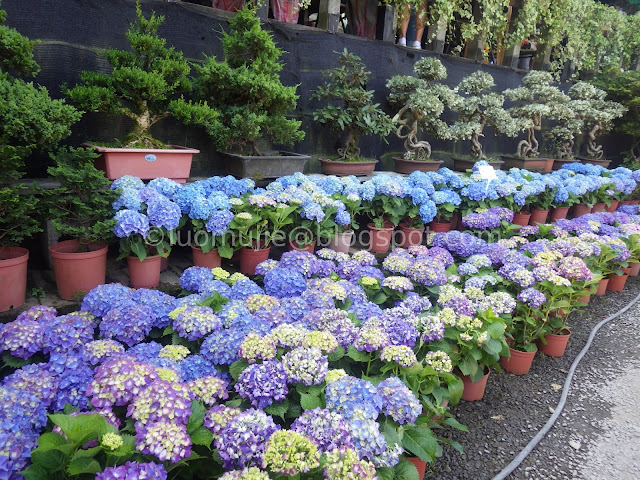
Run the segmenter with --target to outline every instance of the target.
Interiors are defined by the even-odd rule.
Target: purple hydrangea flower
[[[376,419],[381,411],[383,406],[383,400],[375,386],[369,382],[365,380],[350,376],[344,376],[328,384],[325,392],[327,409],[334,411],[340,414],[346,419],[350,419],[356,416],[372,419]]]
[[[285,354],[282,358],[282,364],[290,382],[293,383],[297,382],[302,383],[308,386],[322,383],[328,371],[328,360],[321,350],[317,348],[298,347],[293,350]]]
[[[222,322],[218,316],[214,314],[213,310],[209,307],[199,306],[195,307],[186,307],[176,318],[173,323],[173,327],[180,337],[185,338],[190,341],[194,341],[203,337],[212,332],[222,330]]]
[[[100,326],[100,333],[103,338],[114,338],[128,346],[132,346],[143,341],[154,325],[156,318],[154,312],[148,307],[131,302],[113,308],[104,316]]]
[[[191,439],[186,430],[186,425],[179,424],[171,422],[157,422],[149,424],[137,430],[136,439],[137,449],[144,454],[156,456],[161,461],[169,461],[174,464],[191,455]]]
[[[42,349],[45,330],[45,326],[37,321],[24,319],[22,320],[16,320],[5,325],[0,330],[0,352],[5,351],[12,355],[25,360]]]
[[[15,321],[30,320],[41,322],[39,323],[47,324],[57,316],[57,311],[54,307],[38,305],[29,308],[29,309],[19,314]]]
[[[345,420],[340,414],[324,409],[318,408],[306,411],[292,423],[291,430],[304,435],[312,440],[323,453],[343,446],[353,448],[353,440]]]
[[[264,278],[265,293],[279,298],[296,297],[300,296],[307,289],[307,284],[303,275],[296,270],[285,268],[274,268],[267,272]]]
[[[138,363],[126,357],[110,360],[99,366],[95,371],[94,378],[87,391],[87,395],[91,397],[91,403],[96,408],[110,407],[114,405],[119,406],[127,404],[145,388],[158,378],[155,368],[147,364]]]
[[[140,235],[144,238],[148,235],[150,227],[149,218],[144,214],[131,210],[119,210],[115,215],[116,224],[112,232],[119,238],[126,238],[138,233]]]
[[[191,414],[190,406],[193,395],[186,384],[180,383],[173,383],[161,380],[156,380],[138,393],[127,409],[127,416],[132,417],[136,422],[136,428],[157,422],[162,422],[181,423],[186,425]]]
[[[241,397],[249,399],[252,405],[258,408],[264,408],[270,405],[274,402],[279,402],[285,399],[288,393],[287,380],[287,375],[283,366],[280,362],[274,361],[267,361],[261,364],[256,364],[250,365],[241,373],[235,386],[235,390]]]
[[[379,384],[378,389],[383,401],[383,413],[391,417],[397,422],[401,424],[407,423],[412,425],[422,412],[422,405],[408,387],[397,377],[390,377]]]
[[[167,473],[163,466],[152,462],[144,463],[140,463],[131,461],[127,461],[124,465],[113,467],[108,467],[96,475],[95,480],[115,480],[138,479],[142,479],[167,480]]]
[[[545,295],[541,292],[534,288],[526,288],[517,294],[517,299],[521,302],[526,304],[532,308],[536,309],[543,305],[546,301]]]
[[[97,286],[84,296],[81,306],[81,310],[87,311],[93,315],[102,317],[108,313],[113,308],[132,299],[133,290],[118,283],[111,283]]]

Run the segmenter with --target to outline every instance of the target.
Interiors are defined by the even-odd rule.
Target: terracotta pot
[[[315,249],[316,241],[315,239],[313,242],[302,247],[300,245],[295,239],[292,243],[292,241],[287,241],[287,247],[288,251],[294,251],[292,250],[300,251],[304,251],[313,254]]]
[[[94,148],[97,152],[102,154],[95,162],[97,168],[105,171],[108,179],[113,180],[125,175],[130,175],[138,177],[144,180],[148,180],[160,177],[166,177],[183,184],[189,178],[193,154],[199,153],[199,150],[178,146],[172,146],[166,149],[145,149],[111,148],[85,144],[85,146]]]
[[[618,203],[621,205],[632,205],[632,201],[630,200],[623,200]]]
[[[552,223],[560,219],[565,219],[567,216],[569,209],[569,207],[557,207],[551,210],[550,221]]]
[[[0,248],[0,312],[2,312],[19,307],[25,303],[26,294],[27,272],[27,267],[29,256],[29,252],[26,248],[4,246]]]
[[[587,205],[583,204],[577,204],[573,206],[573,218],[576,218],[586,214],[591,213],[591,209],[592,208]]]
[[[370,243],[369,250],[373,253],[385,253],[388,251],[394,229],[393,225],[390,223],[385,224],[385,227],[381,228],[377,228],[373,223],[369,223],[368,226],[370,233]]]
[[[167,270],[169,265],[169,257],[161,257],[161,264],[160,271],[163,272]]]
[[[201,249],[197,247],[191,246],[193,261],[194,266],[204,267],[212,269],[216,268],[221,266],[221,258],[218,253],[217,249],[213,249],[206,253],[204,253]]]
[[[541,341],[538,342],[538,348],[543,354],[557,358],[563,356],[565,352],[571,334],[567,331],[566,333],[562,334],[549,334],[544,336],[545,341],[547,342],[546,344]]]
[[[245,247],[240,249],[240,272],[246,275],[255,275],[255,268],[261,263],[269,258],[270,247],[259,249],[253,249]]]
[[[595,294],[597,296],[602,296],[606,293],[608,284],[609,282],[609,278],[604,278],[599,281],[599,283],[598,288]]]
[[[453,225],[452,222],[439,222],[433,221],[428,224],[429,233],[430,232],[440,233],[443,232],[448,232],[452,229]]]
[[[87,293],[97,286],[105,283],[107,251],[109,246],[105,243],[90,245],[90,252],[77,252],[79,245],[79,240],[68,240],[51,245],[49,249],[54,269],[58,293],[61,298],[67,300],[73,300],[74,294],[82,292]]]
[[[640,272],[640,262],[633,262],[635,263],[631,263],[630,266],[629,276],[632,277],[638,276],[638,275]]]
[[[364,162],[354,162],[336,161],[321,159],[319,159],[323,173],[329,175],[343,176],[352,175],[368,175],[373,172],[378,161],[377,160]]]
[[[454,165],[454,170],[459,171],[463,171],[472,169],[475,164],[479,160],[467,158],[453,157]],[[500,170],[504,164],[504,161],[500,160],[492,160],[487,163],[497,170]]]
[[[510,348],[510,357],[501,357],[501,364],[505,371],[517,375],[523,375],[529,372],[530,369],[537,350],[532,352],[524,352]]]
[[[625,274],[621,275],[612,275],[610,276],[608,284],[606,288],[607,291],[618,292],[623,290],[627,280],[629,274]]]
[[[407,458],[416,468],[418,472],[418,479],[423,480],[426,472],[426,462],[422,461],[420,458],[416,457],[407,457]]]
[[[504,162],[505,169],[515,168],[526,169],[530,171],[538,171],[551,172],[554,161],[554,159],[531,157],[521,157],[506,155],[501,155],[501,157]]]
[[[153,256],[147,257],[141,262],[138,257],[132,256],[127,257],[130,281],[130,286],[134,288],[154,288],[158,286],[160,278],[161,256],[157,255]]]
[[[535,225],[538,223],[544,224],[547,222],[547,218],[549,211],[548,209],[543,210],[541,209],[532,209],[530,218],[529,223],[531,225]]]
[[[573,159],[569,160],[563,159],[555,159],[552,168],[553,172],[554,171],[561,169],[564,165],[575,163],[579,163],[578,161]]]
[[[445,162],[441,160],[433,160],[421,161],[409,160],[399,157],[393,157],[395,164],[395,171],[404,174],[410,174],[416,171],[426,172],[437,171],[442,165]]]
[[[531,214],[527,213],[515,213],[514,211],[514,216],[512,222],[513,225],[525,226],[529,224],[529,219],[530,221]]]
[[[589,159],[577,157],[575,158],[583,164],[588,164],[597,165],[601,166],[608,169],[610,162],[611,164],[611,160],[605,159]]]
[[[640,203],[640,199],[634,199],[633,201],[632,199],[630,205],[639,205]]]
[[[592,209],[592,213],[604,212],[606,208],[606,204],[604,202],[600,202],[595,204]]]
[[[585,295],[585,296],[578,299],[577,301],[585,304],[589,304],[591,296],[592,295]]]
[[[612,200],[609,206],[606,206],[606,211],[610,213],[612,213],[616,211],[618,207],[619,203],[619,201],[617,200]]]
[[[456,370],[456,374],[462,379],[464,387],[462,397],[463,400],[468,401],[477,401],[482,399],[484,394],[490,370],[478,381],[474,383],[469,376],[464,375],[460,372]]]
[[[421,245],[425,228],[410,228],[405,224],[401,223],[399,227],[401,235],[401,240],[397,245],[403,248],[407,248],[413,245]]]
[[[348,253],[354,236],[354,230],[349,230],[341,233],[336,233],[334,237],[329,240],[327,247],[337,252]]]

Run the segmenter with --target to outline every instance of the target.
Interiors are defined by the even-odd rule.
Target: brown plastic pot
[[[617,200],[612,200],[609,206],[606,206],[606,211],[610,213],[612,213],[616,211],[619,205],[619,201]]]
[[[393,157],[395,164],[395,170],[397,173],[410,174],[415,171],[428,172],[437,171],[442,165],[445,162],[441,160],[429,160],[421,161],[409,160],[399,157]]]
[[[529,372],[530,369],[537,350],[532,352],[524,352],[510,348],[509,347],[510,357],[501,357],[501,364],[505,371],[517,375],[523,375]]]
[[[355,162],[335,161],[331,160],[319,159],[323,173],[327,175],[345,176],[350,175],[369,175],[373,172],[378,161]]]
[[[623,200],[618,203],[621,205],[632,205],[632,200]]]
[[[153,256],[147,257],[141,262],[138,257],[132,256],[127,257],[127,261],[129,270],[130,286],[134,288],[154,288],[159,286],[161,262],[161,256],[157,255]]]
[[[624,288],[629,274],[623,274],[621,275],[611,275],[608,283],[606,287],[607,291],[617,292],[621,292]]]
[[[169,257],[161,257],[161,264],[160,271],[163,272],[167,270],[169,265]]]
[[[541,341],[538,342],[538,348],[545,355],[557,358],[562,357],[564,354],[571,334],[567,331],[563,334],[549,334],[544,336],[545,343]]]
[[[193,264],[196,266],[209,268],[211,269],[216,268],[221,266],[221,258],[218,253],[217,249],[213,249],[204,254],[201,249],[197,247],[191,246],[193,259]]]
[[[484,395],[487,382],[490,373],[490,369],[479,381],[473,382],[469,376],[464,375],[459,371],[454,372],[462,379],[464,388],[463,389],[462,399],[466,401],[477,401],[482,399]]]
[[[407,248],[414,245],[421,245],[425,228],[412,228],[403,223],[402,222],[399,226],[401,236],[401,240],[397,245],[403,248]]]
[[[452,222],[439,222],[433,221],[428,224],[428,227],[430,232],[440,233],[449,232],[452,228],[453,225]]]
[[[640,272],[640,262],[633,262],[635,263],[631,263],[630,266],[629,276],[632,277],[638,276],[638,275]]]
[[[547,221],[547,217],[550,209],[532,209],[529,221],[529,225],[535,225],[538,223],[545,224]]]
[[[287,241],[287,245],[288,251],[302,251],[307,252],[313,254],[315,249],[316,241],[315,239],[313,242],[302,247],[300,245],[297,241],[293,240],[295,241]]]
[[[105,282],[108,245],[104,243],[90,245],[88,252],[78,252],[79,240],[67,240],[51,245],[49,249],[55,274],[58,294],[62,299],[73,300],[75,293],[86,293]]]
[[[27,268],[29,256],[29,252],[26,248],[5,246],[0,248],[0,312],[2,312],[19,307],[25,303],[26,294],[27,272]]]
[[[585,204],[577,204],[573,206],[573,218],[577,218],[581,216],[586,214],[591,213],[591,207]]]
[[[529,224],[529,222],[531,215],[530,213],[515,213],[514,211],[514,216],[512,222],[513,225],[525,226]]]
[[[423,480],[426,472],[426,462],[422,461],[420,458],[416,457],[407,457],[407,458],[416,468],[418,472],[418,479]]]
[[[597,296],[602,296],[606,293],[608,284],[609,282],[609,278],[604,278],[599,281],[599,283],[598,288],[595,294]]]
[[[569,207],[557,207],[553,209],[552,208],[550,218],[550,222],[554,222],[561,219],[566,219],[567,215],[568,215]]]
[[[606,204],[603,202],[599,202],[594,205],[592,209],[592,213],[604,212],[606,208]]]
[[[381,228],[375,227],[374,223],[369,223],[368,226],[370,233],[370,241],[369,250],[373,253],[386,253],[389,248],[394,229],[393,225],[390,222],[385,224],[385,226]]]
[[[585,295],[585,296],[578,299],[577,301],[585,304],[589,304],[591,296],[590,293],[589,295]]]
[[[348,230],[348,231],[336,233],[334,237],[329,240],[327,247],[337,252],[344,253],[348,253],[351,246],[352,241],[354,234],[354,230]]]
[[[258,265],[269,258],[270,247],[259,249],[255,249],[244,247],[240,249],[240,272],[246,275],[255,275],[255,270]]]

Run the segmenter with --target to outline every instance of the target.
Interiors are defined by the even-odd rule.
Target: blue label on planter
[[[157,158],[156,155],[150,153],[150,154],[145,155],[145,160],[149,162],[153,162],[156,161]]]

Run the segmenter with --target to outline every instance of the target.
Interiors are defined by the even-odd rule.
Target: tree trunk
[[[589,140],[587,144],[587,153],[592,157],[597,160],[601,159],[603,156],[603,149],[602,145],[597,145],[596,140],[596,134],[601,128],[600,124],[596,124],[591,130],[588,135]]]

